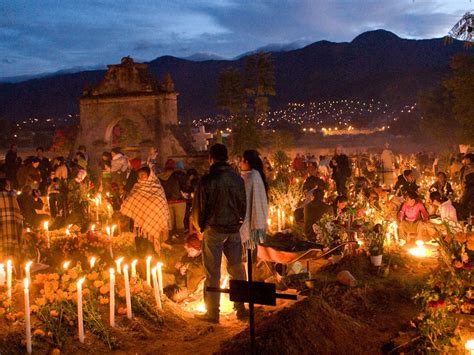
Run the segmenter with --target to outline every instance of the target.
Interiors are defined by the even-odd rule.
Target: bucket
[[[374,266],[381,266],[382,262],[382,259],[383,255],[379,255],[373,256],[371,254],[370,258],[371,262]]]

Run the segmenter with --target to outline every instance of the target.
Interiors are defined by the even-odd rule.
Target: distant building
[[[80,131],[76,144],[86,145],[94,167],[103,151],[108,151],[115,146],[136,150],[154,146],[158,148],[161,160],[165,161],[168,156],[185,155],[186,151],[181,142],[186,141],[178,128],[177,105],[177,96],[171,76],[168,74],[160,84],[150,75],[147,64],[135,63],[131,57],[124,57],[119,65],[108,65],[108,70],[102,80],[96,87],[85,89],[80,100]]]

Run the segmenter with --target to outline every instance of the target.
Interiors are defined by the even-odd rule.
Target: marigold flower
[[[36,305],[31,305],[30,308],[31,313],[37,313],[39,311],[39,307]]]
[[[94,272],[91,273],[87,275],[87,279],[90,280],[97,280],[99,278],[99,274],[98,273],[94,271]]]
[[[61,276],[63,277],[61,278],[63,282],[68,282],[70,280],[70,276],[65,274]]]
[[[109,293],[109,285],[107,284],[108,285],[104,285],[100,288],[99,292],[100,290],[100,293],[104,295],[105,294]]]
[[[77,287],[75,283],[71,283],[68,288],[69,293],[70,292],[74,292],[77,291]]]
[[[456,234],[454,239],[456,239],[454,240],[460,243],[463,243],[467,240],[466,236],[467,235],[461,232],[459,232],[457,233]]]
[[[75,279],[79,276],[78,275],[77,271],[73,269],[69,269],[68,271],[68,275],[69,275],[71,279]]]
[[[15,321],[15,315],[13,314],[7,314],[6,317],[7,320],[11,321]]]
[[[55,310],[51,310],[50,312],[50,316],[54,317],[58,317],[59,316],[59,312]]]
[[[119,313],[117,314],[121,314],[122,315],[127,313],[127,309],[123,307],[119,307],[117,311]]]
[[[1,307],[0,310],[0,315],[1,315],[5,314],[6,310],[5,308]]]
[[[95,280],[93,284],[95,286],[93,287],[99,288],[104,285],[104,282],[100,280]]]
[[[24,316],[24,312],[18,311],[20,312],[15,313],[15,318],[20,319],[18,318],[23,318]]]
[[[44,306],[46,303],[46,299],[43,297],[39,298],[37,298],[35,299],[35,303],[39,306]]]
[[[123,289],[121,289],[118,293],[119,296],[121,297],[125,297],[125,290]]]
[[[108,304],[109,302],[109,298],[103,297],[105,298],[101,298],[100,300],[100,304]]]
[[[35,329],[33,333],[34,336],[45,336],[45,332],[41,329]]]

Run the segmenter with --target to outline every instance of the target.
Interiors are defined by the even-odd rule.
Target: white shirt
[[[445,221],[458,222],[456,211],[456,210],[452,204],[451,200],[447,200],[439,206],[439,211],[442,221]]]

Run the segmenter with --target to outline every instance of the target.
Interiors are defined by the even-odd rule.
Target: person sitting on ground
[[[437,209],[437,213],[442,221],[451,222],[458,222],[456,210],[453,205],[451,201],[446,196],[442,196],[439,191],[435,191],[430,193],[430,199],[431,205]]]
[[[411,240],[410,235],[415,234],[417,240],[422,238],[421,237],[423,227],[423,223],[429,220],[429,215],[422,201],[418,197],[417,193],[413,191],[408,191],[405,196],[405,201],[402,206],[398,214],[399,226],[399,232],[400,238],[408,242]]]
[[[396,183],[394,187],[394,191],[397,196],[404,196],[408,192],[412,192],[416,193],[418,189],[418,187],[416,183],[413,171],[408,169],[403,171],[403,174],[399,176]]]
[[[22,190],[20,196],[18,196],[18,203],[24,219],[25,223],[36,229],[39,228],[44,221],[48,220],[48,215],[44,214],[40,214],[35,211],[38,210],[42,210],[44,205],[41,199],[39,191],[32,189],[30,185],[25,185]]]
[[[464,187],[463,194],[457,206],[458,214],[461,220],[465,220],[472,224],[473,222],[472,218],[474,218],[474,172],[465,177]],[[468,221],[469,217],[471,217],[471,221]]]
[[[173,283],[164,289],[164,293],[175,302],[178,302],[193,296],[201,298],[202,292],[203,281],[205,277],[202,261],[202,255],[201,242],[197,233],[192,233],[185,240],[184,248],[186,252],[175,265],[174,278]]]
[[[334,216],[338,219],[345,219],[348,205],[348,198],[345,196],[338,196],[335,200],[333,204],[333,210]]]
[[[450,183],[447,180],[447,175],[443,172],[438,172],[437,176],[437,180],[430,188],[430,192],[439,192],[439,194],[443,197],[444,197],[448,198],[454,194],[454,192],[452,188]]]
[[[313,229],[313,225],[319,222],[323,215],[327,213],[332,213],[331,206],[324,202],[324,190],[319,188],[312,190],[313,198],[311,202],[304,206],[304,229],[305,235],[308,240],[315,240],[316,236]]]
[[[317,189],[326,190],[328,186],[328,185],[324,180],[319,177],[319,172],[318,168],[317,163],[313,162],[315,163],[309,163],[308,167],[307,168],[307,177],[303,184],[303,192],[307,194],[310,190]]]

